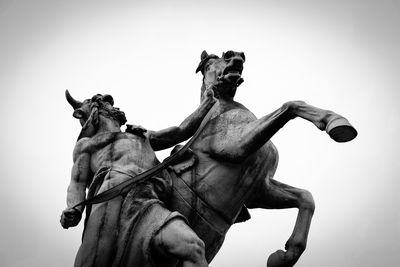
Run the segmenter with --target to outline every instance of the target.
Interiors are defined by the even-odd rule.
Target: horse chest
[[[212,119],[204,130],[202,134],[199,139],[193,147],[201,150],[204,152],[212,152],[218,154],[218,151],[222,150],[223,152],[225,146],[233,144],[238,141],[241,132],[246,125],[250,122],[255,120],[255,116],[246,110],[238,108],[234,108],[223,112],[218,115]]]

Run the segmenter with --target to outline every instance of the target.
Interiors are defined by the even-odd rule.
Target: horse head
[[[233,98],[236,92],[237,87],[243,82],[243,78],[241,77],[243,69],[243,64],[245,61],[245,56],[243,52],[237,52],[230,50],[223,53],[221,57],[219,57],[213,54],[209,54],[204,50],[201,55],[201,61],[196,69],[196,73],[201,71],[203,75],[203,79],[202,94],[207,87],[211,85],[217,85],[213,87],[216,98],[223,97],[228,97]]]

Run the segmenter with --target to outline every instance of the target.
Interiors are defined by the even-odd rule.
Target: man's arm
[[[74,151],[74,164],[72,168],[71,175],[71,180],[67,190],[67,207],[62,213],[60,222],[63,228],[67,228],[75,226],[79,223],[84,207],[78,207],[73,209],[72,207],[77,204],[85,200],[86,194],[86,189],[90,176],[90,154],[84,151],[82,148],[86,138],[80,140],[77,144]]]
[[[216,100],[215,101],[214,95],[212,89],[208,89],[204,92],[205,96],[199,107],[177,127],[171,127],[158,131],[153,131],[149,132],[149,140],[152,147],[155,151],[165,149],[184,141],[190,138],[196,131],[200,125],[203,119],[207,113],[214,104]]]

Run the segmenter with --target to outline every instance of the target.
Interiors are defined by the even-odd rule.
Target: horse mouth
[[[243,67],[237,66],[230,66],[232,67],[228,67],[224,70],[223,75],[230,74],[241,75],[243,70]]]
[[[222,76],[218,79],[221,81],[223,81],[227,83],[228,84],[234,85],[241,84],[238,82],[242,79],[241,76],[243,70],[243,66],[237,65],[232,65],[234,66],[229,66],[224,70]]]

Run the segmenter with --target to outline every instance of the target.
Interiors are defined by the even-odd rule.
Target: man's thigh
[[[178,218],[174,218],[161,228],[154,238],[152,243],[152,247],[155,254],[166,264],[167,262],[173,266],[177,263],[177,259],[186,260],[191,259],[195,253],[199,250],[203,250],[204,254],[204,244],[201,240],[196,234],[186,223],[183,219]]]

